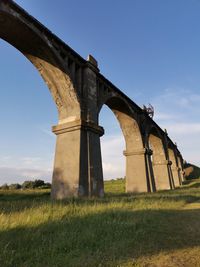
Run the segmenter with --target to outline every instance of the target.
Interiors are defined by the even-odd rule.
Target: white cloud
[[[192,112],[193,116],[198,115],[193,112],[195,109],[198,113],[200,113],[199,106],[200,98],[200,94],[195,93],[194,90],[188,90],[180,88],[168,88],[161,94],[156,96],[155,98],[151,99],[151,103],[153,104],[155,108],[155,112],[162,113],[170,115],[177,115],[186,116],[188,112]]]
[[[172,119],[176,118],[176,116],[171,114],[159,112],[156,112],[154,118],[154,120],[158,121],[162,120],[160,121]]]
[[[6,155],[7,156],[0,156],[0,184],[5,183],[23,182],[26,178],[26,180],[33,179],[44,179],[49,181],[51,180],[53,165],[53,157],[51,158],[50,156],[45,158],[26,156],[19,157]]]
[[[194,134],[200,134],[200,123],[171,123],[173,124],[169,124],[167,128],[169,133],[174,134],[185,136],[186,135],[192,136]]]
[[[47,156],[42,158],[40,157],[27,156],[23,156],[19,157],[20,156],[0,156],[0,167],[4,167],[11,168],[9,167],[16,168],[20,168],[25,169],[23,168],[40,169],[51,169],[52,167],[53,156],[50,155]]]
[[[41,132],[53,138],[55,138],[55,134],[51,131],[49,129],[41,128],[40,127]]]
[[[123,135],[121,134],[122,135],[110,136],[106,136],[106,135],[101,138],[101,142],[102,160],[103,164],[104,178],[107,179],[111,178],[124,177],[125,175],[125,158],[123,154],[123,150],[125,150],[125,144]]]
[[[173,141],[178,143],[178,146],[183,156],[187,161],[195,164],[200,165],[200,126],[200,110],[199,106],[200,100],[200,94],[196,93],[192,90],[178,88],[172,89],[166,89],[162,94],[151,100],[155,110],[155,114],[154,118],[162,129],[166,128],[168,132],[169,136]]]
[[[29,169],[12,168],[4,167],[0,167],[0,184],[7,183],[21,183],[27,180],[41,179],[47,181],[51,181],[52,171],[48,170]]]

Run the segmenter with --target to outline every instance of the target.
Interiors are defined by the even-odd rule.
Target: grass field
[[[196,180],[180,189],[172,191],[164,191],[151,194],[125,194],[123,180],[105,182],[106,197],[102,199],[70,199],[63,202],[51,202],[49,191],[0,191],[0,267],[7,267],[66,267],[70,266],[77,267],[135,266],[162,267],[181,266],[196,267],[200,266],[200,180]]]

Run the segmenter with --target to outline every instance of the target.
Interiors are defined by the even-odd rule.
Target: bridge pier
[[[161,161],[157,161],[153,162],[154,178],[155,176],[156,189],[158,190],[162,190],[171,189],[170,178],[169,176],[168,165],[171,163],[167,160],[159,160]]]
[[[172,162],[171,169],[173,177],[174,185],[175,187],[179,187],[181,183],[180,181],[179,172],[179,168],[178,168],[176,159],[175,154],[173,148],[168,148],[169,160]]]
[[[135,192],[146,192],[150,191],[150,185],[148,169],[146,159],[146,152],[147,152],[145,148],[142,149],[133,151],[124,151],[124,155],[126,156],[126,192],[130,193]]]
[[[58,111],[59,124],[53,127],[53,131],[57,136],[52,188],[52,199],[61,199],[74,196],[104,196],[100,141],[100,136],[104,133],[103,128],[98,126],[98,119],[101,108],[105,103],[114,113],[120,124],[126,143],[127,151],[124,152],[127,164],[126,173],[127,182],[126,187],[126,192],[143,192],[156,190],[152,162],[151,150],[142,147],[152,148],[155,162],[168,159],[172,162],[172,169],[169,165],[164,171],[159,164],[153,166],[157,173],[162,174],[162,179],[157,182],[160,187],[168,186],[167,171],[168,170],[172,188],[181,184],[183,177],[183,159],[176,146],[153,120],[146,111],[142,109],[100,73],[97,61],[90,55],[86,61],[71,48],[54,35],[50,31],[11,0],[0,0],[0,37],[21,52],[36,68],[45,82],[52,96]],[[163,135],[166,145],[163,150]],[[144,140],[150,136],[149,140]]]
[[[182,168],[179,168],[179,171],[180,183],[182,185],[184,181],[184,172]]]
[[[178,156],[177,155],[178,162],[178,166],[179,168],[178,172],[179,172],[180,183],[182,186],[182,184],[184,180],[184,174],[182,162],[180,157]]]
[[[175,166],[171,165],[173,166],[171,167],[173,176],[174,184],[175,188],[180,186],[179,170],[179,168]]]
[[[68,197],[89,196],[98,196],[102,197],[104,194],[102,165],[101,160],[100,137],[104,132],[103,128],[91,123],[84,121],[79,120],[70,122],[54,126],[52,130],[57,136],[56,148],[54,166],[52,185],[52,199],[63,199]]]

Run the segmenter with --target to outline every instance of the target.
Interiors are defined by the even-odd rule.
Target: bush
[[[9,187],[6,183],[4,184],[0,187],[1,190],[8,190],[9,188]]]
[[[34,181],[25,181],[22,185],[22,189],[33,189],[34,187]]]
[[[185,163],[184,166],[185,176],[185,180],[187,180],[198,179],[200,176],[200,168],[197,166],[193,164],[187,163]]]
[[[46,184],[45,183],[43,180],[35,180],[33,183],[33,188],[37,188],[42,187]]]
[[[9,185],[7,184],[6,183],[1,186],[0,187],[1,190],[10,190],[8,189],[12,190],[25,189],[35,189],[33,188],[42,189],[50,189],[51,187],[51,183],[46,183],[42,180],[38,179],[37,181],[37,179],[34,181],[28,181],[30,180],[24,181],[22,185],[18,184],[19,183]]]
[[[46,183],[42,180],[38,179],[39,180],[31,181],[26,181],[23,183],[21,187],[24,189],[35,189],[33,188],[47,189],[51,188],[51,184],[50,183]]]
[[[20,188],[23,187],[19,184],[11,184],[10,186],[9,184],[9,189],[14,190],[22,189]]]
[[[44,185],[39,188],[41,189],[50,189],[51,187],[51,183],[45,183]]]

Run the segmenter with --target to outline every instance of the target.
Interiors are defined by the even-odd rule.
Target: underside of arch
[[[67,68],[63,60],[59,56],[54,48],[52,43],[38,26],[37,28],[32,21],[29,21],[30,16],[24,11],[11,1],[0,1],[0,37],[20,51],[37,69],[46,83],[51,93],[58,110],[60,123],[67,118],[76,116],[78,120],[80,116],[80,106],[77,93],[74,88],[72,80],[69,75]]]
[[[119,123],[125,139],[126,146],[126,150],[129,151],[143,149],[143,143],[140,130],[138,124],[136,120],[133,116],[133,114],[128,106],[122,99],[115,97],[108,99],[106,103],[105,104],[112,110],[116,117]]]
[[[160,137],[159,138],[159,134],[155,131],[157,130],[152,130],[150,134],[149,135],[149,143],[150,147],[153,151],[153,155],[152,157],[154,162],[158,162],[161,161],[166,160],[166,158],[164,150],[163,143]]]
[[[144,147],[142,136],[138,122],[136,116],[131,109],[124,99],[119,97],[116,96],[108,98],[104,103],[112,110],[116,117],[119,123],[125,140],[126,146],[126,150],[123,152],[126,157],[126,192],[145,192],[149,191],[149,177],[146,159],[146,150]]]

